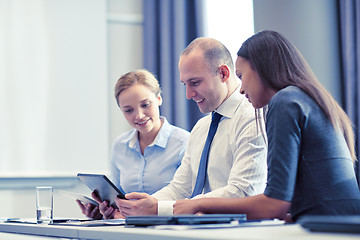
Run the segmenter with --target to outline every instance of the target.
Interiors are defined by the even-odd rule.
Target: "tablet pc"
[[[78,177],[91,191],[95,191],[96,190],[103,201],[106,200],[110,203],[109,204],[116,208],[117,208],[115,202],[116,197],[120,198],[125,199],[125,194],[114,185],[105,175],[97,174],[90,174],[78,173]]]
[[[91,197],[75,193],[61,190],[59,190],[59,193],[67,197],[72,199],[81,201],[83,204],[87,204],[90,203],[96,206],[98,203],[94,200]]]
[[[205,214],[203,215],[176,215],[160,216],[156,215],[134,216],[128,216],[125,221],[126,225],[144,226],[161,225],[187,225],[206,224],[229,223],[233,221],[246,222],[247,218],[246,214]]]

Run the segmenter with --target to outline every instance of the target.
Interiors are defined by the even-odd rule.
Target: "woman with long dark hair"
[[[238,52],[238,57],[236,63],[236,74],[242,81],[241,93],[245,95],[258,112],[262,109],[267,109],[265,117],[266,131],[268,142],[268,172],[267,185],[263,194],[243,198],[229,199],[213,198],[190,200],[179,200],[174,204],[174,214],[193,213],[246,213],[249,219],[277,218],[282,219],[286,218],[288,211],[293,221],[304,215],[360,215],[360,195],[353,164],[356,158],[354,148],[354,135],[349,118],[328,92],[323,88],[298,50],[282,35],[273,31],[263,31],[254,35],[245,41]]]

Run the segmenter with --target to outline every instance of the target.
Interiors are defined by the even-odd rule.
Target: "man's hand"
[[[119,210],[114,208],[113,206],[109,206],[108,202],[107,201],[103,201],[99,206],[100,213],[103,215],[104,219],[115,219],[124,218],[121,214]]]
[[[126,194],[125,196],[127,200],[116,198],[116,203],[122,216],[125,217],[132,215],[156,215],[158,211],[158,200],[150,195],[145,193],[140,193],[134,192],[132,193]]]
[[[203,200],[201,199],[194,199],[190,200],[188,199],[184,199],[182,200],[177,200],[173,206],[173,213],[174,215],[185,214],[194,214],[199,213],[198,206],[199,201]]]

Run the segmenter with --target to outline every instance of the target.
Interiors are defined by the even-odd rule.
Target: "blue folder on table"
[[[178,215],[160,216],[156,215],[136,216],[128,216],[125,221],[126,225],[144,226],[163,225],[185,225],[208,224],[229,223],[235,221],[245,222],[247,219],[246,214],[205,214],[203,215]]]
[[[356,215],[348,216],[344,216],[338,215],[340,216],[305,216],[299,219],[298,222],[303,227],[311,231],[326,232],[331,232],[354,233],[360,233],[360,216]]]

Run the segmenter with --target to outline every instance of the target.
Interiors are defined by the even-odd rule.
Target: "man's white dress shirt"
[[[239,93],[239,88],[215,110],[223,116],[220,121],[217,131],[212,142],[209,154],[206,180],[203,193],[193,198],[206,197],[215,197],[232,198],[249,196],[263,193],[265,188],[267,173],[267,167],[266,160],[267,148],[259,126],[258,127],[255,118],[255,110],[245,97]],[[158,215],[169,215],[173,214],[173,206],[174,200],[190,198],[195,185],[199,165],[202,152],[211,122],[211,115],[207,115],[198,121],[191,132],[188,141],[186,150],[182,162],[170,184],[153,194],[152,196],[158,199]]]

